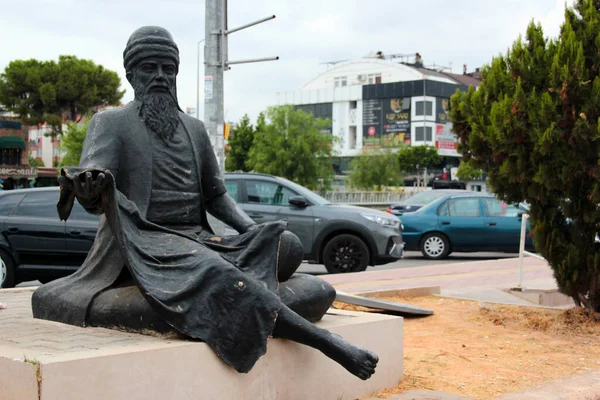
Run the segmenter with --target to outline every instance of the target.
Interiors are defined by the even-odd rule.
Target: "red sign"
[[[436,136],[440,136],[444,135],[444,126],[442,125],[437,125],[436,128]]]
[[[375,136],[376,132],[376,128],[373,126],[372,126],[368,128],[368,135],[372,137]]]
[[[456,142],[448,141],[436,141],[436,148],[440,149],[455,150],[457,149],[457,144]]]

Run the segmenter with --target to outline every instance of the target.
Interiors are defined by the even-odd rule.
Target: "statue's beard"
[[[139,114],[146,127],[155,133],[167,144],[172,139],[180,122],[179,115],[178,105],[171,92],[150,92],[145,90],[141,96],[137,96],[140,101]]]

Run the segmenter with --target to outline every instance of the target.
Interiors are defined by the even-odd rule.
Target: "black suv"
[[[99,218],[86,212],[76,201],[67,223],[59,220],[56,206],[59,195],[59,187],[0,191],[0,224],[1,229],[0,242],[0,287],[5,288],[12,287],[20,281],[37,279],[43,283],[71,273],[78,269],[85,259],[92,245],[96,234]]]

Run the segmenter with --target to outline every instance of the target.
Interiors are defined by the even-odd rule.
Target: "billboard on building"
[[[410,143],[410,107],[411,101],[409,96],[402,98],[374,99],[363,101],[363,146],[368,147],[378,146],[384,141],[393,144],[406,143]]]
[[[436,99],[436,123],[435,146],[438,150],[438,154],[446,156],[461,156],[457,151],[457,137],[452,131],[452,123],[450,122],[449,111],[449,99],[438,97]]]

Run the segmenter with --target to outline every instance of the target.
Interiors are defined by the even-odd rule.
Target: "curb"
[[[495,400],[521,400],[525,399],[530,400],[600,400],[600,369],[592,372],[559,379],[528,389],[522,392],[507,394],[496,398]]]

